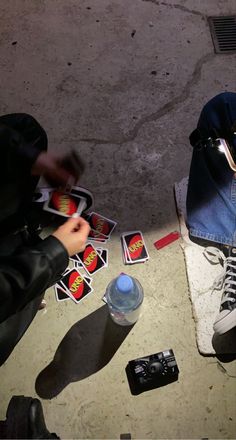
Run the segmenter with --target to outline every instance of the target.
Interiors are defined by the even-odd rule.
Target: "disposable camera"
[[[162,386],[166,385],[177,380],[179,372],[174,353],[172,349],[168,349],[168,350],[133,360],[129,361],[129,362],[126,368],[126,371],[129,383],[132,394],[138,394],[145,391]]]

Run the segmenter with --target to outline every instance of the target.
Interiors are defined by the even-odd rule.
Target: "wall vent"
[[[208,20],[210,28],[212,38],[215,50],[215,53],[222,53],[226,54],[227,53],[231,54],[232,53],[236,53],[236,15],[232,16],[226,16],[208,17]]]

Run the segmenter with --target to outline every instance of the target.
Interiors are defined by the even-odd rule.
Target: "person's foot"
[[[224,288],[223,294],[221,300],[220,311],[216,318],[215,322],[213,326],[215,333],[221,335],[227,332],[236,326],[236,248],[231,248],[230,252],[230,256],[225,259],[224,264],[225,273]]]
[[[39,399],[30,397],[20,396],[13,396],[10,401],[7,409],[6,420],[4,421],[0,421],[0,439],[61,439],[54,433],[50,433],[47,428],[44,417],[42,405]]]
[[[50,433],[47,428],[45,422],[43,411],[43,409],[40,401],[36,398],[35,397],[32,401],[28,415],[28,423],[30,436],[27,438],[34,439],[59,439],[59,437],[54,433]]]

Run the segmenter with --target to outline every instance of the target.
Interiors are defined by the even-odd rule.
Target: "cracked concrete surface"
[[[152,243],[167,233],[178,228],[173,195],[173,184],[188,174],[191,152],[187,136],[195,126],[201,109],[208,99],[224,90],[235,91],[235,55],[215,55],[207,20],[207,16],[235,14],[235,0],[184,0],[164,2],[152,0],[10,0],[0,4],[1,113],[28,112],[37,118],[48,132],[50,150],[65,151],[72,146],[80,151],[88,167],[80,183],[94,193],[96,211],[118,221],[117,229],[107,246],[109,250],[109,268],[94,276],[95,293],[76,306],[71,303],[56,303],[52,289],[47,292],[47,314],[39,313],[29,330],[5,365],[0,370],[1,392],[0,419],[4,418],[8,401],[13,394],[38,395],[42,401],[48,427],[64,438],[119,438],[121,433],[130,432],[133,438],[166,438],[179,439],[200,438],[235,439],[235,362],[219,364],[216,359],[202,357],[197,351],[183,255],[178,241],[158,253]],[[139,279],[145,290],[144,315],[129,333],[121,335],[110,329],[101,298],[109,281],[124,269]],[[125,374],[125,366],[130,359],[169,348],[174,348],[180,371],[179,382],[136,396],[130,395]],[[120,231],[142,229],[150,255],[150,261],[144,265],[126,268],[122,263],[119,237]]]

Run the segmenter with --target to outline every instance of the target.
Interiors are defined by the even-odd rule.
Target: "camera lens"
[[[159,374],[163,372],[163,365],[159,362],[155,361],[150,363],[149,363],[147,367],[148,372],[151,374]]]

